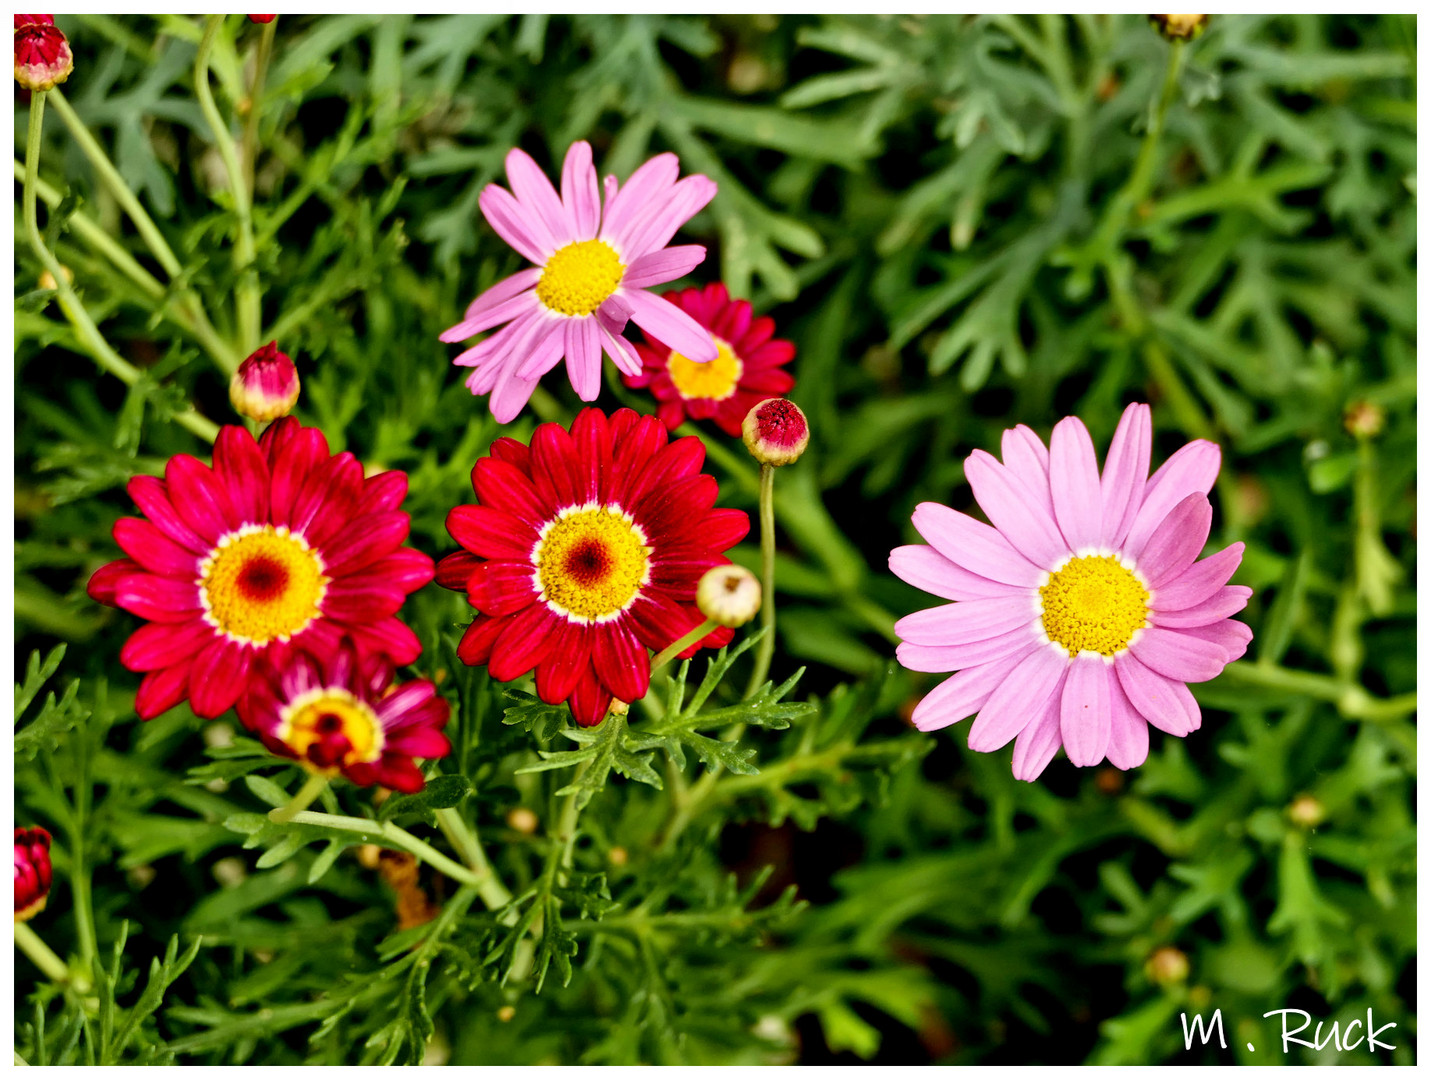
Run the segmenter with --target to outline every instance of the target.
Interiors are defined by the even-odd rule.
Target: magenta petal
[[[1150,537],[1137,560],[1137,566],[1152,589],[1175,579],[1194,563],[1207,541],[1212,523],[1212,508],[1205,495],[1194,493],[1177,504]]]
[[[1041,569],[1050,570],[1070,554],[1070,547],[1049,515],[1042,510],[1038,496],[1021,480],[984,451],[976,450],[966,459],[965,474],[981,507],[994,525],[1010,544]]]
[[[501,372],[491,392],[489,404],[493,417],[500,423],[508,423],[515,419],[528,402],[537,385],[537,380],[524,380],[517,378],[515,372],[509,367]]]
[[[508,192],[496,184],[488,184],[479,197],[479,208],[488,222],[500,237],[531,262],[543,267],[555,248],[554,243],[539,219]]]
[[[1101,479],[1101,494],[1104,543],[1115,550],[1122,545],[1141,505],[1151,457],[1151,411],[1147,405],[1134,403],[1125,409],[1110,446]]]
[[[1053,647],[1039,646],[1028,653],[993,693],[980,711],[970,730],[969,748],[979,752],[989,752],[999,749],[1015,738],[1029,722],[1037,718],[1068,670],[1069,660]]]
[[[895,651],[899,662],[910,670],[931,673],[941,673],[993,662],[1024,653],[1031,648],[1038,647],[1038,641],[1030,628],[1021,628],[983,641],[951,646],[941,645],[937,646],[919,645],[907,642],[900,644]]]
[[[1065,750],[1072,764],[1082,767],[1094,766],[1103,760],[1111,732],[1111,714],[1109,680],[1111,673],[1102,658],[1085,654],[1072,660],[1062,694],[1060,712],[1060,730]]]
[[[637,376],[641,374],[643,365],[639,355],[634,346],[622,336],[619,329],[613,330],[599,310],[598,321],[603,351],[609,356],[620,371],[628,375]]]
[[[646,288],[672,281],[685,275],[705,260],[706,248],[700,245],[685,245],[659,249],[639,257],[627,269],[621,282],[625,288]]]
[[[894,628],[901,639],[924,645],[957,645],[986,640],[1031,624],[1037,616],[1026,598],[1016,597],[1009,599],[972,600],[945,605],[916,612],[897,621]]]
[[[1148,626],[1138,633],[1129,651],[1148,667],[1170,679],[1185,682],[1202,682],[1216,677],[1228,663],[1227,652],[1222,646],[1195,636],[1193,631],[1169,630]]]
[[[629,260],[635,260],[649,253],[656,252],[666,245],[678,229],[710,202],[717,190],[716,184],[705,176],[691,175],[674,185],[667,199],[631,224],[620,241],[625,257]]]
[[[632,308],[632,320],[651,336],[665,342],[669,347],[696,362],[708,362],[717,359],[718,351],[709,331],[703,327],[677,306],[646,291],[638,290],[622,290],[622,299]]]
[[[619,250],[625,251],[619,240],[633,224],[656,200],[664,198],[668,189],[673,186],[679,173],[679,162],[675,154],[663,153],[647,161],[634,172],[624,185],[613,191],[614,178],[607,177],[607,200],[600,234],[601,238],[615,241]]]
[[[601,385],[601,343],[599,322],[593,317],[568,319],[565,329],[565,347],[567,370],[572,385],[582,401],[594,401],[599,394]]]
[[[1070,549],[1075,552],[1100,546],[1103,536],[1101,489],[1095,450],[1087,429],[1078,417],[1067,417],[1056,425],[1051,436],[1049,482],[1057,524]],[[1065,731],[1065,749],[1069,745]]]
[[[1053,759],[1061,745],[1060,716],[1062,689],[1060,684],[1050,697],[1039,717],[1024,727],[1015,741],[1012,763],[1013,776],[1021,781],[1031,782],[1039,777]]]
[[[1157,589],[1152,601],[1153,607],[1159,611],[1179,610],[1197,605],[1208,599],[1227,582],[1240,564],[1244,548],[1240,541],[1225,549],[1195,563],[1176,578]]]
[[[1119,769],[1127,770],[1143,764],[1147,757],[1149,746],[1148,724],[1130,703],[1122,687],[1120,679],[1111,673],[1108,679],[1109,699],[1111,710],[1111,727],[1106,753],[1109,762]]]
[[[1175,506],[1189,495],[1195,493],[1207,494],[1212,488],[1220,467],[1221,453],[1217,445],[1205,440],[1194,440],[1176,451],[1147,482],[1139,509],[1128,532],[1123,549],[1135,558],[1140,554],[1148,539]]]
[[[1049,485],[1049,451],[1035,433],[1024,424],[1004,431],[1001,441],[1001,452],[1003,464],[1026,484],[1039,498],[1041,507],[1048,516],[1053,517],[1054,508]]]
[[[561,361],[567,347],[569,327],[572,323],[585,320],[570,319],[566,320],[551,319],[542,321],[530,336],[514,345],[513,364],[517,378],[524,380],[537,380]]]
[[[1172,631],[1221,648],[1226,654],[1228,663],[1238,660],[1244,655],[1253,635],[1251,628],[1242,622],[1229,619],[1212,624]],[[1190,679],[1189,681],[1204,681]]]
[[[1150,669],[1127,652],[1115,658],[1114,671],[1130,704],[1147,722],[1170,735],[1182,737],[1195,727],[1176,688],[1183,684],[1172,682]]]
[[[545,236],[538,236],[539,241],[548,238],[554,249],[562,247],[575,240],[574,230],[557,193],[544,173],[531,157],[518,148],[513,148],[506,156],[506,171],[511,189],[518,202],[541,224]]]
[[[1252,590],[1244,586],[1228,586],[1220,589],[1209,598],[1196,606],[1163,613],[1154,605],[1151,621],[1153,625],[1171,628],[1187,628],[1205,626],[1221,621],[1242,610],[1252,594]]]
[[[921,700],[913,711],[911,719],[918,730],[929,731],[948,726],[963,720],[977,712],[1014,667],[1016,663],[1006,660],[963,669],[942,682]]]
[[[597,174],[593,164],[591,147],[585,140],[573,142],[566,155],[562,171],[561,192],[562,201],[573,228],[574,239],[578,241],[594,239],[600,224],[601,205]]]
[[[1026,591],[1018,587],[981,577],[956,565],[929,545],[903,545],[890,552],[889,569],[899,578],[923,591],[947,600],[962,601],[999,597],[1010,597]]]
[[[543,271],[540,267],[531,267],[511,275],[487,289],[471,302],[464,313],[464,320],[474,319],[493,307],[528,289],[534,288],[541,278]]]
[[[535,310],[541,310],[541,305],[534,291],[523,291],[502,302],[487,306],[476,316],[468,318],[440,334],[438,339],[448,344],[464,341],[478,333],[512,321]]]
[[[912,522],[916,530],[946,558],[975,575],[1009,585],[1032,588],[1039,583],[1040,569],[1018,552],[998,530],[962,513],[932,502],[918,504],[912,516]]]

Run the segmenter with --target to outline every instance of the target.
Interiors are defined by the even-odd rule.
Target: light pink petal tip
[[[1090,435],[1081,421],[1075,417],[1067,417],[1054,427],[1051,439],[1049,479],[1056,522],[1069,548],[1075,552],[1099,546],[1102,537],[1101,489],[1096,455]]]

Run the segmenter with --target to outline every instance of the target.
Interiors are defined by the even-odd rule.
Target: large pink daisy
[[[535,266],[504,279],[474,299],[463,320],[440,335],[444,342],[459,342],[496,327],[504,328],[455,357],[454,364],[474,368],[466,383],[475,395],[489,394],[492,413],[500,423],[513,420],[528,401],[540,377],[565,357],[569,379],[583,401],[594,400],[599,391],[602,351],[626,374],[639,375],[643,367],[634,346],[621,335],[629,319],[695,362],[709,362],[718,357],[709,333],[680,309],[647,290],[683,276],[702,262],[707,251],[700,245],[665,247],[676,231],[714,197],[717,184],[701,174],[678,180],[679,164],[675,154],[661,154],[639,167],[622,188],[611,175],[605,178],[604,206],[589,144],[581,140],[570,147],[563,168],[560,196],[530,156],[519,149],[510,150],[505,163],[511,191],[490,183],[481,194],[478,206],[495,231]]]
[[[96,570],[87,587],[91,598],[150,620],[125,643],[119,658],[129,670],[146,673],[135,706],[141,718],[150,719],[187,698],[198,716],[215,717],[239,700],[260,657],[278,665],[296,647],[326,656],[346,634],[366,654],[377,654],[398,665],[413,662],[422,648],[415,634],[394,616],[407,595],[433,579],[432,559],[403,545],[409,531],[409,515],[399,509],[407,490],[406,474],[393,470],[365,480],[362,466],[350,452],[331,455],[322,431],[303,427],[290,417],[271,425],[257,442],[244,427],[225,426],[215,442],[212,469],[187,454],[169,460],[164,479],[137,475],[127,489],[147,518],[122,518],[114,525],[115,540],[128,556]]]
[[[1013,775],[1026,781],[1038,777],[1062,745],[1075,766],[1092,766],[1105,758],[1122,770],[1142,764],[1148,754],[1148,724],[1179,737],[1201,726],[1200,708],[1186,683],[1210,680],[1243,654],[1252,635],[1248,626],[1229,618],[1244,607],[1252,590],[1225,584],[1239,564],[1244,545],[1236,543],[1199,561],[1212,524],[1208,493],[1220,468],[1220,448],[1201,439],[1182,447],[1150,479],[1151,423],[1149,407],[1135,403],[1124,412],[1100,477],[1094,446],[1082,422],[1071,416],[1056,425],[1048,448],[1024,425],[1003,435],[1003,464],[979,449],[966,460],[965,474],[992,526],[938,504],[921,503],[912,524],[930,544],[900,547],[891,552],[890,567],[900,578],[952,603],[911,614],[898,622],[900,663],[921,672],[957,672],[920,701],[912,719],[922,731],[944,727],[978,713],[968,737],[970,749],[989,753],[1014,740]]]

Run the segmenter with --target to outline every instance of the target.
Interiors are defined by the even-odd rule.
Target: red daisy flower
[[[346,633],[364,654],[378,654],[397,664],[411,663],[422,651],[418,638],[394,616],[408,595],[433,578],[431,558],[402,545],[409,532],[409,515],[398,509],[408,489],[405,473],[390,470],[365,481],[361,464],[349,453],[331,454],[322,432],[287,417],[271,426],[256,443],[244,427],[224,426],[215,444],[212,470],[187,454],[170,459],[163,479],[137,475],[127,489],[148,519],[122,518],[114,525],[114,538],[129,557],[99,568],[88,583],[90,597],[151,621],[128,639],[119,656],[129,670],[146,673],[135,702],[138,715],[148,720],[187,698],[198,716],[216,717],[240,699],[259,657],[278,663],[295,648],[328,655]]]
[[[731,300],[724,284],[716,283],[704,287],[664,293],[663,298],[681,308],[709,331],[718,350],[718,359],[703,364],[689,359],[644,331],[647,342],[636,344],[644,368],[638,376],[622,375],[626,386],[636,389],[648,387],[660,404],[658,416],[673,431],[688,415],[693,419],[712,419],[728,435],[739,436],[746,413],[761,400],[787,393],[796,383],[791,374],[781,368],[796,355],[791,341],[773,338],[775,323],[768,317],[753,318],[749,301]]]
[[[465,592],[480,614],[464,635],[457,654],[468,665],[486,664],[495,680],[510,682],[535,668],[537,694],[550,705],[568,701],[578,723],[587,727],[601,722],[613,697],[629,703],[646,695],[650,680],[650,650],[664,649],[704,621],[694,603],[698,581],[707,569],[729,562],[721,553],[744,538],[750,526],[744,511],[712,508],[719,490],[714,478],[700,472],[705,450],[696,437],[671,441],[658,420],[623,409],[609,417],[594,407],[580,413],[569,432],[553,422],[537,427],[529,448],[510,438],[499,438],[473,469],[473,486],[481,505],[456,507],[447,518],[448,531],[465,550],[440,560],[438,584]],[[732,631],[721,627],[681,655],[693,655],[698,646],[718,647],[730,641]]]
[[[325,660],[297,651],[279,668],[265,658],[238,707],[242,720],[273,753],[299,761],[308,771],[325,776],[342,775],[363,787],[377,784],[405,793],[420,791],[426,781],[412,758],[440,758],[450,753],[450,742],[440,731],[449,718],[449,706],[429,680],[417,680],[392,687],[393,668],[378,657],[363,657],[346,641]]]

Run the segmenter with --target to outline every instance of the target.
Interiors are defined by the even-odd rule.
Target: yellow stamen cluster
[[[727,342],[713,335],[712,339],[718,350],[718,358],[707,363],[698,363],[675,351],[670,352],[667,362],[668,372],[677,391],[686,399],[701,399],[724,400],[734,395],[743,372],[743,362]]]
[[[280,714],[281,724],[274,735],[293,750],[310,770],[325,775],[336,775],[343,766],[377,761],[382,753],[384,738],[380,722],[371,707],[343,688],[319,688],[301,695],[286,706]],[[351,748],[329,767],[319,767],[307,755],[313,744],[332,740],[339,735],[345,736]]]
[[[1039,589],[1042,605],[1042,625],[1047,636],[1075,656],[1084,651],[1091,651],[1110,657],[1126,649],[1135,633],[1147,624],[1149,593],[1140,579],[1115,556],[1073,557]]]
[[[248,525],[223,537],[201,564],[198,584],[208,623],[232,639],[263,646],[275,639],[285,640],[307,627],[321,612],[320,606],[328,583],[321,557],[301,536],[291,534],[286,527]]]
[[[568,244],[554,252],[547,262],[535,290],[537,297],[547,308],[566,316],[586,316],[595,311],[621,284],[625,269],[614,249],[604,241],[592,239]]]
[[[541,598],[555,611],[576,622],[603,622],[626,610],[649,579],[649,549],[643,532],[619,506],[590,504],[566,508],[543,528],[533,556]]]

